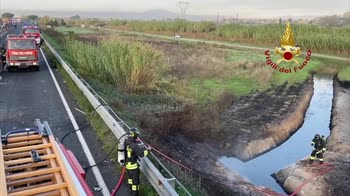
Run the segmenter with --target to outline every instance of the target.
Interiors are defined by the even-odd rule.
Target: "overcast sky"
[[[200,15],[214,15],[218,12],[222,15],[234,15],[238,12],[240,17],[274,17],[290,15],[290,16],[303,15],[327,15],[344,13],[350,9],[350,0],[186,0],[189,2],[189,6],[187,10],[187,14]],[[177,7],[176,0],[0,0],[2,10],[22,10],[24,9],[39,10],[82,11],[117,11],[140,12],[157,9],[162,9],[179,13],[179,8]]]

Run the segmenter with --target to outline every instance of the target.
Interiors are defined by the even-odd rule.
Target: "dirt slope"
[[[306,111],[309,105],[313,92],[312,82],[311,80],[302,85],[297,85],[288,87],[284,85],[277,87],[269,92],[263,92],[251,97],[243,97],[235,103],[231,109],[225,112],[222,116],[222,121],[224,122],[223,135],[225,135],[225,140],[226,144],[220,149],[221,153],[227,156],[234,156],[239,158],[244,161],[249,160],[272,149],[287,140],[302,125]]]

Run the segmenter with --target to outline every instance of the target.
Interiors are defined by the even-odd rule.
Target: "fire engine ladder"
[[[1,136],[2,144],[0,151],[0,196],[17,196],[34,195],[38,196],[55,195],[83,195],[76,178],[72,173],[72,168],[67,164],[67,160],[58,144],[54,139],[47,123],[41,124],[39,120],[35,120],[36,128],[12,130]]]

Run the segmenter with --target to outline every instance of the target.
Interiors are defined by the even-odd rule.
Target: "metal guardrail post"
[[[71,66],[66,62],[64,60],[47,41],[43,36],[44,40],[49,49],[54,55],[58,60],[70,77],[75,83],[79,89],[80,89],[91,104],[94,107],[108,127],[110,128],[114,135],[118,138],[122,137],[126,133],[125,131],[116,120],[109,112],[109,108],[105,107],[101,107],[100,108],[101,104],[96,95],[92,93],[90,89],[91,87],[86,85],[82,82],[81,77],[76,75]],[[140,169],[155,189],[159,195],[164,196],[179,196],[173,187],[169,182],[168,179],[164,177],[147,157],[143,157],[140,162]]]

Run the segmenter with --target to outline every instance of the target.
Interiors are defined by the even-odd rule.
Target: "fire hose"
[[[115,195],[121,186],[125,175],[126,169],[126,167],[123,167],[122,170],[121,175],[118,182],[111,195],[111,196],[115,196]]]

